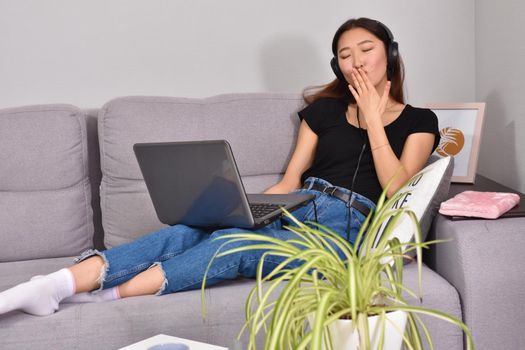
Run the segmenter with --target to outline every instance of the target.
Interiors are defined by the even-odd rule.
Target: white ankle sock
[[[91,292],[79,293],[64,299],[62,302],[65,303],[84,303],[99,302],[110,301],[120,299],[120,295],[117,287],[112,287],[112,288],[99,291],[95,293]]]
[[[38,278],[34,278],[27,282],[18,285],[1,293],[0,294],[0,314],[6,313],[13,310],[21,310],[27,313],[39,316],[50,315],[56,311],[61,300],[74,294],[75,290],[75,283],[73,275],[69,269],[64,268],[48,275]]]

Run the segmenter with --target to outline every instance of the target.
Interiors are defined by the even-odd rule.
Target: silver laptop
[[[133,147],[155,210],[160,221],[169,225],[182,224],[201,227],[235,227],[257,229],[283,216],[282,208],[292,211],[308,203],[315,196],[300,194],[272,195],[268,194],[246,194],[229,143],[223,139],[213,141],[200,141],[157,143],[138,143]]]

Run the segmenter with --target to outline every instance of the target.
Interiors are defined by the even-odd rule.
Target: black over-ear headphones
[[[396,67],[399,55],[398,48],[398,43],[395,41],[392,33],[387,26],[378,21],[375,22],[386,32],[389,42],[387,46],[387,80],[391,81]],[[345,77],[340,68],[338,62],[337,53],[335,53],[335,56],[331,59],[330,64],[333,71],[337,78],[342,82],[348,84]]]

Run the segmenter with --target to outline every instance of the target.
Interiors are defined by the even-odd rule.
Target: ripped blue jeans
[[[297,238],[297,235],[282,226],[292,225],[289,218],[283,218],[255,231],[238,228],[230,228],[213,231],[181,225],[170,226],[144,236],[133,241],[101,252],[94,250],[85,251],[75,262],[79,262],[95,255],[101,256],[106,263],[100,279],[101,289],[111,288],[129,280],[141,272],[158,265],[164,274],[165,280],[157,295],[200,288],[209,262],[225,240],[214,240],[214,238],[233,233],[254,232],[283,240]],[[305,183],[308,187],[297,192],[315,194],[315,199],[305,206],[293,211],[293,216],[301,222],[316,221],[354,243],[365,216],[353,207],[348,208],[347,203],[326,193],[308,189],[315,183],[327,186],[329,182],[316,178],[308,178]],[[230,280],[241,276],[249,278],[255,278],[258,263],[265,251],[257,249],[232,254],[215,259],[208,272],[206,284],[210,286],[224,280]],[[269,256],[265,258],[263,274],[267,274],[282,261],[281,257]],[[364,196],[354,193],[351,198],[371,208],[376,207],[374,203]],[[253,244],[255,242],[246,241],[230,243],[222,250]],[[347,189],[341,188],[341,190],[350,193]],[[294,264],[300,265],[299,261]]]

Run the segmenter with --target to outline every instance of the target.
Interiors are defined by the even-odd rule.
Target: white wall
[[[525,30],[523,21],[525,17],[525,3],[520,1],[508,0],[497,2],[490,0],[476,0],[476,99],[487,103],[485,115],[484,133],[481,142],[479,165],[479,172],[484,175],[521,192],[525,194],[525,158],[523,152],[525,148],[525,141],[523,137],[525,133]]]
[[[389,26],[398,42],[407,67],[407,84],[409,103],[422,105],[427,102],[473,101],[475,96],[474,0],[455,1],[385,0],[372,2],[341,0],[314,1],[308,0],[95,0],[0,0],[0,107],[44,103],[70,103],[82,107],[98,107],[109,99],[124,95],[159,95],[201,97],[230,92],[280,91],[299,92],[306,86],[325,83],[332,78],[329,66],[331,40],[336,29],[347,18],[361,16],[377,18]]]

